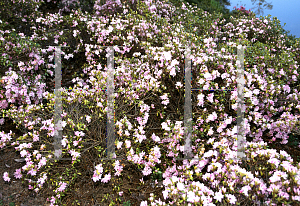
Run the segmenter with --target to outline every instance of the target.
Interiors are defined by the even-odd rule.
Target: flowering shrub
[[[87,63],[82,69],[84,75],[88,76],[86,82],[78,77],[72,80],[75,84],[71,91],[62,90],[63,108],[62,120],[63,134],[63,157],[72,157],[72,163],[64,164],[65,172],[48,175],[51,167],[53,171],[57,165],[49,161],[53,154],[52,138],[54,134],[54,120],[51,115],[54,108],[54,94],[44,90],[43,83],[35,83],[40,88],[28,92],[28,88],[20,81],[21,77],[20,73],[10,71],[5,77],[6,100],[12,103],[18,89],[21,96],[26,100],[2,111],[7,117],[11,118],[29,132],[15,140],[12,134],[1,134],[0,146],[13,145],[26,160],[26,164],[14,174],[15,178],[29,178],[29,189],[39,192],[46,182],[54,184],[53,196],[48,199],[52,205],[58,205],[65,192],[81,173],[77,173],[76,166],[85,151],[92,148],[86,148],[86,141],[92,139],[95,143],[99,157],[103,157],[104,139],[99,137],[99,128],[104,130],[107,107],[105,94],[101,89],[105,88],[108,72],[99,59],[107,54],[110,49],[100,46],[123,45],[123,47],[115,46],[116,87],[115,102],[120,102],[116,107],[117,147],[116,156],[126,156],[127,160],[138,167],[143,176],[154,174],[161,169],[164,189],[163,194],[164,200],[158,199],[152,193],[147,201],[141,201],[141,205],[156,205],[188,203],[206,205],[235,204],[242,202],[249,204],[264,202],[270,205],[283,205],[298,204],[300,200],[300,163],[295,162],[283,151],[278,152],[266,148],[268,144],[280,139],[282,144],[286,144],[290,133],[298,122],[299,114],[299,92],[291,86],[299,80],[298,73],[299,42],[294,42],[290,48],[285,47],[288,41],[285,35],[281,35],[280,24],[275,20],[271,21],[269,17],[258,19],[253,14],[232,19],[229,23],[224,22],[221,14],[214,16],[199,9],[195,10],[188,5],[182,4],[182,8],[177,9],[166,2],[158,2],[144,1],[139,3],[129,2],[109,2],[105,5],[99,7],[100,1],[96,1],[93,16],[83,14],[79,9],[65,16],[55,14],[36,17],[31,40],[43,45],[43,40],[48,40],[53,45],[67,45],[66,41],[76,43],[74,53],[84,52]],[[184,48],[179,46],[188,44],[192,46],[191,53],[193,80],[192,88],[204,88],[196,95],[197,101],[193,106],[197,118],[193,126],[195,133],[192,138],[193,157],[200,160],[185,160],[181,163],[176,163],[174,159],[182,155],[184,144],[184,128],[181,122],[183,111]],[[226,101],[225,91],[217,92],[203,91],[212,88],[236,88],[236,60],[235,47],[241,44],[248,47],[245,56],[245,133],[248,142],[245,147],[247,162],[233,159],[237,150],[235,134],[237,128],[235,124],[237,91],[232,91]],[[96,160],[90,180],[106,184],[114,179],[121,178],[124,168],[118,159],[112,163]],[[28,57],[35,57],[35,62],[25,63],[20,61],[14,69],[27,71],[53,59],[54,55],[46,56],[50,60],[44,61],[40,53],[46,54],[52,51],[51,47],[46,50],[39,48]],[[297,103],[286,103],[283,107],[277,103],[280,94]],[[138,107],[138,115],[126,115],[123,108]],[[146,128],[158,124],[161,132],[149,133]],[[31,99],[37,96],[39,100],[46,99],[44,103],[31,104]],[[185,29],[190,24],[194,25],[194,33],[187,33]],[[64,59],[72,58],[73,53],[61,52]],[[5,181],[10,181],[12,175],[4,172],[3,177]],[[90,35],[89,41],[83,40],[82,33]],[[51,64],[47,73],[53,76]],[[102,17],[102,13],[109,14],[114,17]],[[173,121],[166,118],[173,112]],[[276,111],[279,115],[278,119],[272,118]],[[127,189],[119,187],[117,193]],[[50,33],[44,28],[54,28]],[[177,14],[170,19],[171,12]],[[2,34],[1,38],[9,39]],[[272,139],[262,139],[267,136]],[[196,17],[190,19],[185,16]],[[63,28],[70,28],[66,32]]]
[[[243,12],[241,13],[249,14],[251,10],[252,9],[246,10],[245,11],[245,7],[241,6],[239,7],[241,8],[237,8],[236,6],[232,8],[235,8],[233,9]]]

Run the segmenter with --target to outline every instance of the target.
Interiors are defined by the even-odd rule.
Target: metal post
[[[237,90],[238,94],[237,99],[237,157],[241,159],[245,159],[246,158],[245,151],[246,138],[244,134],[244,123],[245,125],[244,116],[245,109],[244,100],[244,86],[245,82],[244,73],[244,51],[242,45],[238,45],[237,50],[238,59],[236,63],[237,63],[237,76],[238,74],[237,83]]]
[[[191,49],[190,47],[187,47],[185,57],[185,96],[184,115],[184,124],[185,130],[184,128],[185,141],[184,152],[185,158],[192,158],[191,142],[192,130],[192,115],[191,96],[191,77],[192,79],[191,72],[191,61],[190,57]]]
[[[54,158],[55,160],[59,160],[61,159],[62,151],[62,147],[61,143],[62,137],[62,127],[61,122],[62,124],[61,117],[62,112],[61,93],[61,82],[62,78],[61,63],[61,47],[63,46],[55,46],[55,96],[55,106],[54,123],[55,127],[54,134]]]
[[[107,120],[108,118],[107,125],[107,135],[108,139],[107,144],[107,152],[108,158],[112,158],[115,157],[115,146],[114,144],[115,140],[115,136],[114,129],[115,131],[114,122],[114,50],[112,46],[110,46],[108,51],[109,55],[107,59],[108,71],[107,88],[107,92],[108,98],[107,103],[108,107],[107,112]]]

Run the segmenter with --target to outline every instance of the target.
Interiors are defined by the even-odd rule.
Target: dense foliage
[[[188,202],[203,205],[237,204],[241,202],[248,204],[266,203],[270,205],[283,205],[298,204],[300,200],[300,163],[293,159],[284,151],[277,152],[267,148],[269,144],[281,140],[280,144],[286,144],[290,134],[299,122],[299,40],[287,37],[283,32],[279,20],[270,16],[258,18],[251,12],[238,11],[226,21],[221,13],[211,14],[201,9],[196,9],[184,4],[176,8],[168,1],[140,1],[108,2],[100,7],[100,1],[95,2],[94,9],[86,12],[73,5],[78,10],[61,15],[41,12],[37,8],[54,4],[28,1],[23,5],[18,1],[11,7],[22,8],[28,6],[29,14],[23,18],[31,24],[27,35],[9,29],[5,18],[1,23],[1,65],[7,71],[2,79],[3,91],[1,106],[3,114],[17,122],[27,134],[14,140],[13,134],[3,134],[0,143],[1,148],[14,144],[22,157],[26,157],[26,165],[13,175],[17,178],[31,178],[30,187],[38,193],[47,181],[54,187],[51,204],[62,204],[64,194],[81,174],[77,167],[87,150],[94,150],[94,174],[89,176],[90,181],[99,182],[98,187],[113,181],[120,181],[125,170],[119,160],[111,161],[96,160],[104,155],[105,148],[104,136],[107,106],[105,93],[97,88],[105,88],[108,71],[105,65],[108,49],[100,46],[124,46],[115,48],[116,87],[116,126],[118,137],[116,155],[135,165],[141,176],[162,176],[164,189],[160,195],[163,199],[155,199],[152,192],[148,200],[139,202],[143,206],[154,202],[159,205]],[[70,45],[62,51],[62,65],[79,67],[82,71],[74,80],[73,91],[63,90],[63,143],[63,157],[72,157],[72,162],[65,164],[63,170],[58,163],[48,161],[54,154],[52,141],[54,134],[53,120],[54,94],[46,90],[47,80],[53,79],[54,65],[50,63],[54,57],[53,48],[44,49],[51,45]],[[248,158],[246,163],[233,158],[236,153],[235,132],[236,128],[237,92],[209,91],[208,88],[236,88],[236,46],[245,45],[245,96],[246,154]],[[200,160],[185,160],[179,163],[174,160],[183,154],[184,138],[183,132],[184,94],[184,46],[191,45],[193,88],[204,88],[193,95],[193,119],[195,131],[192,140],[193,156]],[[127,189],[117,184],[110,193],[118,194]],[[279,97],[295,102],[277,103]],[[4,179],[10,181],[9,173],[4,173]],[[87,146],[88,140],[94,142],[92,147]],[[76,105],[77,110],[72,110],[70,105]],[[148,129],[160,127],[154,132]],[[135,114],[133,107],[139,108]],[[106,196],[110,201],[118,201]]]

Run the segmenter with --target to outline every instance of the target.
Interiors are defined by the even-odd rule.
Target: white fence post
[[[184,132],[185,138],[184,155],[186,159],[192,158],[191,140],[193,128],[192,127],[192,114],[191,95],[191,77],[192,79],[191,72],[191,61],[190,57],[191,51],[191,47],[188,46],[186,50],[185,57],[185,96],[184,115],[184,128],[185,126]]]
[[[54,152],[55,160],[59,160],[61,159],[62,151],[62,147],[61,143],[62,137],[62,127],[61,116],[62,112],[61,91],[61,82],[62,78],[61,63],[61,46],[55,46],[55,96],[55,106],[54,123],[55,127],[54,134]]]
[[[237,72],[238,76],[237,81],[237,93],[238,91],[237,100],[237,157],[240,159],[244,159],[246,158],[245,151],[246,138],[244,134],[244,123],[245,125],[244,116],[245,109],[244,100],[244,86],[245,82],[244,73],[244,51],[242,45],[238,45],[237,50],[238,59],[236,63],[237,63]]]
[[[108,158],[115,158],[115,144],[114,146],[115,141],[115,137],[114,112],[114,50],[113,46],[110,46],[109,49],[108,53],[109,53],[107,60],[108,70],[107,89],[107,93],[108,97],[107,103],[108,107],[107,112],[107,139],[108,137],[107,146],[107,154]]]

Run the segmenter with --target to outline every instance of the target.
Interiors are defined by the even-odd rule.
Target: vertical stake
[[[237,100],[237,157],[241,159],[245,159],[246,158],[245,151],[245,147],[246,139],[244,133],[244,123],[245,125],[244,116],[245,109],[244,100],[244,86],[245,82],[244,73],[244,51],[242,45],[238,45],[237,50],[238,59],[236,63],[237,63],[237,76],[238,74],[237,83],[237,93],[238,91]]]
[[[61,115],[62,113],[61,106],[62,108],[61,97],[61,82],[62,78],[61,63],[61,46],[55,46],[55,106],[54,123],[55,127],[54,134],[54,155],[56,160],[60,159],[62,155],[62,149],[61,145],[62,135]]]
[[[107,146],[107,158],[115,158],[115,148],[114,141],[115,143],[114,124],[114,50],[112,45],[107,48],[108,52],[107,64],[108,66],[107,89],[108,96],[107,105],[107,120],[107,139],[108,137]]]
[[[192,79],[191,72],[191,61],[190,56],[191,52],[191,48],[192,47],[188,46],[187,47],[185,55],[185,96],[184,115],[184,131],[185,139],[184,154],[184,158],[192,158],[191,142],[192,132],[192,115],[191,96],[191,77]]]

